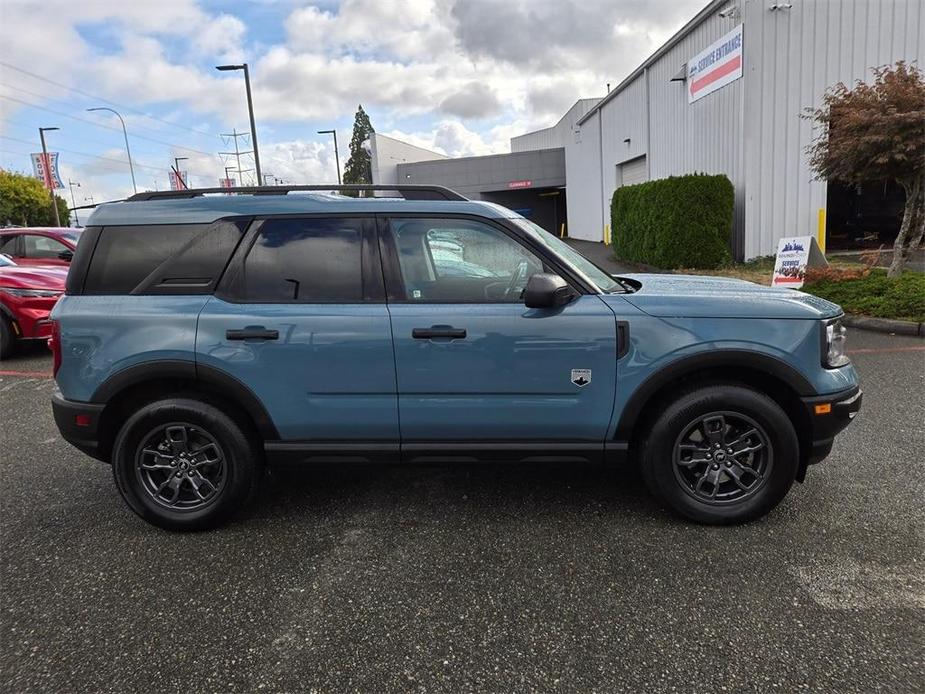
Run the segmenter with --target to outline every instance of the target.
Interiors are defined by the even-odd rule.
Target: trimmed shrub
[[[731,261],[730,246],[733,219],[734,187],[726,175],[690,174],[621,187],[614,192],[611,208],[611,223],[613,248],[618,258],[668,269],[683,268],[715,268]]]

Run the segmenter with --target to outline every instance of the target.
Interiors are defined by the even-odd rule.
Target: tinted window
[[[105,227],[101,232],[88,271],[84,292],[88,294],[128,294],[166,260],[184,247],[199,234],[203,233],[210,225],[159,225],[145,226]]]
[[[457,219],[393,219],[389,226],[398,253],[404,296],[409,301],[476,302],[520,302],[529,277],[544,270],[542,261],[519,243],[494,227],[479,222]]]
[[[265,221],[243,264],[240,280],[240,292],[244,301],[261,302],[361,302],[363,297],[362,254],[362,219],[337,218],[319,219],[285,219]]]
[[[16,256],[18,253],[17,242],[19,238],[19,235],[0,235],[0,253],[4,253],[11,256]]]
[[[60,259],[59,255],[63,252],[70,252],[70,249],[62,243],[52,238],[44,236],[32,234],[25,234],[23,237],[25,249],[24,253],[24,257],[32,259],[52,259],[56,260]]]

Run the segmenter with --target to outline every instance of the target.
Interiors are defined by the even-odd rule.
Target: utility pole
[[[234,144],[234,152],[219,152],[220,155],[227,156],[235,156],[237,165],[238,179],[238,185],[243,187],[243,173],[246,171],[241,168],[241,155],[254,154],[253,150],[241,151],[238,144],[238,138],[248,137],[251,133],[238,133],[234,128],[232,134],[224,133],[220,135],[224,138],[233,138]],[[260,185],[260,180],[258,177],[256,185]]]
[[[336,130],[330,129],[326,130],[316,131],[320,134],[329,134],[333,135],[334,144],[335,152],[335,159],[337,171],[337,181],[340,186],[342,182],[341,178],[341,174],[339,162],[339,157]]]
[[[49,191],[55,222],[57,227],[61,226],[59,213],[54,190],[54,186],[50,169],[50,161],[48,156],[44,134],[47,131],[59,130],[58,127],[41,128],[40,126],[39,131],[42,149],[43,161],[43,166],[45,181]]]
[[[77,210],[76,202],[74,192],[74,186],[80,187],[80,183],[71,181],[69,177],[68,182],[68,186],[69,186],[72,199],[72,204],[74,208],[75,225],[79,227],[79,220]]]

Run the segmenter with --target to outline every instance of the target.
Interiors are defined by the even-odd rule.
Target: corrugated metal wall
[[[595,114],[582,124],[577,140],[565,145],[565,157],[567,177],[567,198],[568,232],[570,237],[587,240],[603,241],[604,218],[602,211],[600,124],[599,114]]]
[[[793,0],[791,10],[769,11],[763,3],[746,2],[744,48],[747,74],[745,99],[747,203],[745,257],[775,253],[777,240],[783,236],[816,234],[819,209],[826,206],[826,183],[814,180],[806,162],[805,148],[813,141],[812,123],[799,117],[805,108],[818,106],[825,89],[841,80],[847,83],[871,77],[870,68],[904,59],[925,67],[925,3],[919,0]]]
[[[814,138],[810,122],[800,117],[805,108],[819,105],[825,89],[837,82],[870,78],[870,68],[903,59],[925,67],[925,3],[921,0],[791,0],[792,8],[772,10],[765,0],[731,0],[722,7],[736,6],[739,11],[735,18],[724,18],[712,11],[600,109],[600,120],[595,116],[581,124],[581,145],[566,145],[570,234],[600,241],[604,224],[609,223],[609,204],[616,182],[616,164],[646,153],[649,179],[694,172],[725,173],[736,189],[733,252],[738,258],[774,254],[779,237],[816,234],[819,208],[825,208],[826,183],[813,180],[804,151]],[[744,24],[744,74],[742,78],[688,105],[685,82],[671,80],[688,60],[740,23]],[[600,210],[594,215],[583,207],[592,203]],[[590,145],[600,140],[600,150],[592,153]],[[589,197],[600,190],[593,203]]]

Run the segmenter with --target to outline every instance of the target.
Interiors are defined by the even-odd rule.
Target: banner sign
[[[687,62],[687,72],[688,101],[691,103],[713,92],[742,77],[743,71],[743,25],[741,24]]]
[[[507,184],[509,189],[516,189],[529,188],[533,186],[532,180],[520,180],[516,181],[511,181]]]
[[[48,162],[43,162],[43,153],[32,153],[31,155],[34,173],[35,177],[42,181],[47,189],[63,189],[65,186],[60,176],[58,165],[58,152],[50,152],[47,154]]]
[[[829,265],[815,238],[811,236],[782,238],[779,242],[771,285],[788,287],[797,289],[804,286],[806,267],[823,267]]]
[[[188,171],[181,171],[179,179],[178,180],[177,172],[172,169],[169,171],[170,177],[170,186],[171,190],[185,190],[189,188],[188,183]]]

